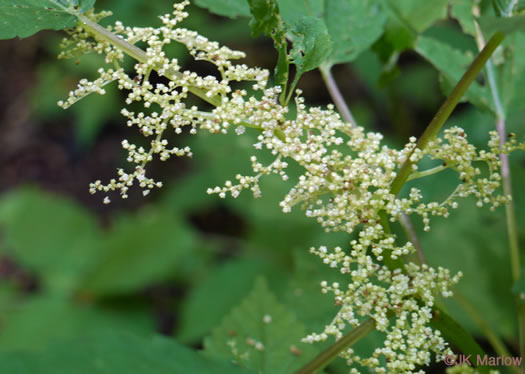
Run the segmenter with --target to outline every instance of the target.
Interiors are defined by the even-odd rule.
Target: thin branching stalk
[[[500,168],[503,182],[503,188],[505,196],[509,196],[511,200],[505,205],[507,234],[509,243],[512,279],[515,284],[521,277],[521,271],[519,247],[517,228],[517,222],[512,190],[512,181],[508,155],[500,153],[501,164]],[[486,65],[487,78],[496,111],[496,129],[500,138],[500,145],[502,146],[506,143],[505,114],[496,80],[496,75],[492,61],[489,59]],[[521,357],[525,357],[525,306],[520,295],[517,299],[520,349]],[[478,24],[476,22],[476,40],[479,50],[483,48],[485,44],[484,37]],[[525,374],[525,365],[522,365],[521,373]]]

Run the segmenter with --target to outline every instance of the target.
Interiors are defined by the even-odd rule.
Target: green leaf
[[[306,16],[315,17],[322,17],[323,11],[324,11],[325,1],[323,0],[301,0],[301,4],[299,7],[297,0],[277,0],[279,7],[281,15],[286,24],[291,25],[295,24],[299,19]]]
[[[40,276],[44,287],[52,292],[71,292],[78,284],[98,255],[98,243],[101,239],[101,233],[94,216],[78,205],[62,197],[55,196],[37,189],[23,188],[2,196],[0,203],[0,227],[4,235],[7,252],[23,265]]]
[[[286,29],[279,12],[279,7],[276,0],[248,0],[250,7],[250,11],[253,17],[250,22],[250,26],[252,30],[252,35],[257,36],[263,34],[272,38],[279,56],[275,71],[275,79],[277,84],[283,88],[282,92],[284,97],[288,79],[289,64],[287,52]]]
[[[84,12],[93,7],[95,0],[0,0],[0,39],[8,39],[16,37],[24,38],[30,36],[39,31],[46,29],[61,30],[75,25],[77,21],[76,15]]]
[[[475,37],[476,33],[475,19],[473,13],[473,4],[468,1],[454,1],[451,6],[451,13],[453,17],[457,19],[461,26],[462,30],[466,33]]]
[[[218,267],[192,290],[182,306],[180,329],[177,335],[178,340],[192,342],[210,333],[213,328],[217,327],[227,314],[248,295],[256,278],[260,276],[268,277],[277,288],[279,283],[283,281],[284,276],[270,264],[260,260],[250,259],[241,259],[231,261]],[[213,313],[208,313],[212,309]]]
[[[229,363],[208,359],[194,351],[177,343],[170,339],[158,336],[147,338],[140,337],[128,334],[110,331],[96,334],[86,339],[80,339],[53,345],[41,353],[0,353],[0,360],[3,372],[14,374],[111,374],[122,373],[145,374],[182,374],[195,373],[218,374],[239,374],[247,372]]]
[[[149,308],[144,307],[132,308],[127,304],[125,311],[118,307],[100,306],[86,304],[84,305],[64,297],[55,295],[44,294],[33,296],[26,300],[11,299],[8,310],[1,313],[0,350],[41,350],[55,340],[76,338],[88,332],[100,332],[110,329],[117,329],[141,335],[151,334],[155,330]]]
[[[213,331],[212,335],[204,340],[205,352],[210,356],[232,360],[236,360],[239,364],[262,374],[285,374],[292,373],[311,359],[315,354],[315,348],[299,341],[307,335],[304,326],[297,321],[294,315],[278,302],[268,289],[267,285],[263,280],[259,279],[250,295],[224,319],[223,324]]]
[[[394,15],[408,25],[415,32],[420,33],[429,27],[437,21],[446,18],[447,14],[447,9],[449,0],[441,0],[425,1],[423,2],[419,0],[385,0]]]
[[[323,21],[317,18],[311,17],[303,17],[289,30],[289,35],[293,45],[289,55],[292,62],[297,65],[297,70],[294,78],[294,82],[291,87],[293,88],[302,74],[318,67],[328,58],[332,50],[332,42]]]
[[[250,16],[250,9],[248,4],[246,0],[196,0],[195,4],[201,7],[206,8],[210,11],[217,14],[233,18],[241,16]]]
[[[384,0],[385,8],[387,9],[388,17],[385,27],[385,32],[374,47],[375,51],[380,55],[381,59],[389,65],[389,71],[386,73],[392,72],[394,64],[397,60],[399,53],[407,49],[412,48],[418,35],[437,21],[445,18],[448,2],[448,0],[439,0],[423,2],[419,0]]]
[[[172,275],[179,259],[192,250],[195,240],[193,232],[181,222],[170,214],[165,213],[161,210],[145,209],[135,216],[123,216],[114,223],[114,227],[108,235],[103,244],[99,261],[90,270],[80,288],[84,292],[97,296],[113,294],[129,293],[141,289],[146,285],[163,280]]]
[[[335,64],[353,61],[361,52],[367,49],[381,36],[386,19],[386,14],[380,0],[365,0],[357,1],[335,0],[330,0],[325,3],[325,8],[323,17],[330,36],[333,42],[333,51],[330,57],[330,64]]]
[[[432,38],[422,36],[418,38],[415,48],[416,51],[438,69],[442,75],[446,95],[460,79],[463,73],[471,63],[472,58],[463,53],[458,50],[452,48],[448,45]],[[472,103],[481,108],[493,111],[493,105],[490,97],[490,93],[486,87],[482,87],[479,83],[474,82],[465,94],[465,98]]]

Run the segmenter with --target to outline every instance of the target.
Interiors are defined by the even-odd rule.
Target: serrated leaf
[[[361,52],[367,49],[381,36],[386,19],[386,14],[382,4],[381,0],[365,0],[357,1],[335,0],[326,1],[323,17],[329,34],[333,42],[333,51],[330,57],[330,64],[335,64],[353,61]]]
[[[198,284],[191,290],[180,311],[181,327],[176,337],[183,342],[193,342],[210,333],[213,328],[217,327],[226,315],[248,295],[256,278],[260,276],[271,277],[272,283],[276,285],[285,277],[270,264],[260,260],[246,258],[231,261],[214,269],[208,277]],[[208,312],[213,309],[212,315]]]
[[[222,325],[214,330],[211,336],[205,339],[205,353],[210,356],[230,360],[235,360],[243,366],[262,374],[288,374],[293,372],[309,361],[315,354],[315,348],[299,341],[307,335],[304,326],[296,320],[295,316],[279,303],[269,290],[264,280],[259,279],[250,295],[224,319]]]
[[[201,7],[206,8],[212,12],[220,15],[229,17],[234,18],[241,16],[250,16],[250,9],[248,4],[246,0],[195,0],[195,4]]]
[[[30,36],[39,31],[46,29],[61,30],[75,25],[77,21],[76,13],[80,14],[93,7],[95,0],[0,0],[0,39],[9,39],[17,36],[23,38]]]
[[[297,67],[296,73],[292,87],[294,87],[300,76],[304,73],[320,66],[329,56],[332,50],[332,42],[323,21],[314,17],[302,17],[289,31],[289,36],[293,44],[293,46],[289,53],[290,59]]]
[[[140,289],[147,285],[163,280],[170,276],[176,267],[177,261],[191,250],[195,242],[195,238],[191,230],[170,214],[166,213],[161,210],[150,210],[144,209],[136,216],[123,216],[115,222],[114,227],[108,234],[102,245],[101,255],[98,261],[85,276],[84,281],[79,287],[81,291],[98,296],[113,294],[129,293]]]
[[[109,331],[105,333],[92,334],[88,339],[81,339],[55,344],[42,353],[0,353],[0,360],[3,372],[14,374],[111,374],[122,373],[145,374],[182,374],[195,373],[218,374],[241,374],[245,371],[229,363],[209,359],[188,348],[181,345],[170,339],[158,336],[150,337],[141,337],[119,332]]]
[[[448,45],[432,38],[422,36],[418,38],[415,48],[416,51],[438,69],[442,75],[443,79],[443,83],[446,95],[461,78],[463,73],[467,69],[473,59],[458,50],[452,48]],[[487,88],[480,85],[474,81],[466,93],[465,98],[480,108],[493,111],[492,102],[490,98],[490,94]]]
[[[250,7],[250,11],[253,17],[250,22],[250,26],[252,30],[252,35],[257,36],[263,34],[272,38],[279,57],[275,70],[275,77],[276,83],[282,87],[284,95],[288,79],[289,62],[288,60],[286,34],[286,27],[279,13],[279,7],[276,0],[248,0]]]
[[[98,254],[98,243],[101,239],[101,233],[95,218],[91,213],[69,200],[37,189],[23,188],[4,195],[0,201],[0,227],[3,233],[8,254],[25,266],[39,275],[45,288],[52,292],[71,292],[78,284],[90,265],[94,262]]]

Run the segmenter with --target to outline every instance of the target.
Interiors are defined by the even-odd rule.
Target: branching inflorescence
[[[186,126],[191,135],[202,129],[213,133],[224,133],[233,130],[240,136],[249,128],[259,131],[254,153],[268,151],[276,158],[264,166],[254,154],[250,160],[254,173],[248,176],[238,175],[222,187],[209,188],[207,192],[236,197],[247,188],[257,197],[261,196],[259,181],[263,175],[276,174],[287,180],[287,167],[291,160],[304,167],[304,172],[280,204],[284,213],[299,205],[328,231],[358,232],[348,249],[319,247],[310,250],[326,264],[348,276],[348,284],[322,284],[322,292],[332,292],[340,310],[323,331],[306,336],[304,342],[322,341],[331,336],[340,339],[349,326],[357,326],[366,316],[374,319],[377,329],[386,333],[385,344],[367,358],[357,357],[350,348],[340,354],[349,362],[371,367],[378,373],[411,373],[430,363],[432,354],[439,360],[451,352],[440,332],[429,327],[436,296],[449,297],[461,274],[451,275],[448,270],[410,263],[402,269],[390,269],[382,262],[385,256],[395,260],[414,251],[412,243],[396,244],[396,237],[381,224],[380,215],[386,213],[392,222],[399,220],[402,214],[421,216],[426,230],[430,228],[430,216],[449,216],[449,208],[456,209],[458,197],[475,196],[479,206],[487,204],[493,209],[508,200],[497,193],[500,183],[498,154],[524,148],[512,136],[501,150],[497,132],[491,132],[487,150],[479,150],[468,142],[464,131],[457,127],[446,130],[443,139],[434,139],[424,150],[418,149],[414,137],[399,151],[382,144],[382,134],[366,132],[363,128],[343,121],[330,105],[325,109],[307,107],[299,89],[295,98],[297,113],[292,119],[286,107],[279,102],[281,87],[268,87],[269,71],[231,62],[244,57],[242,52],[233,51],[192,31],[175,26],[188,15],[184,10],[187,1],[176,5],[173,14],[163,16],[161,28],[128,28],[118,22],[107,30],[121,36],[129,44],[146,43],[145,61],[138,62],[130,74],[120,67],[125,52],[106,40],[92,40],[81,22],[70,34],[61,57],[69,57],[88,52],[103,54],[110,67],[99,70],[100,77],[92,82],[82,80],[66,101],[58,103],[65,109],[90,93],[104,94],[104,86],[116,81],[119,88],[127,93],[126,103],[142,102],[145,110],[140,112],[121,109],[129,127],[136,127],[149,141],[149,150],[123,140],[122,145],[134,167],[131,171],[118,170],[118,177],[107,184],[97,181],[89,185],[92,193],[118,191],[124,199],[133,185],[138,183],[145,195],[163,184],[147,176],[146,165],[156,157],[163,161],[173,156],[192,156],[190,147],[169,147],[165,131],[182,132]],[[458,173],[458,186],[448,198],[441,202],[423,202],[423,193],[412,187],[406,197],[398,197],[389,190],[397,172],[409,157],[414,164],[410,180],[451,168]],[[184,44],[194,59],[207,61],[215,65],[220,77],[202,77],[191,71],[182,70],[177,61],[166,56],[162,49],[173,41]],[[190,92],[201,92],[201,97],[216,106],[210,112],[185,104]],[[438,167],[419,172],[417,165],[424,157],[439,161]],[[231,89],[231,82],[252,82],[253,93]],[[153,70],[169,79],[169,83],[150,84],[149,75]],[[89,15],[95,21],[108,14]],[[103,201],[111,202],[107,194]]]

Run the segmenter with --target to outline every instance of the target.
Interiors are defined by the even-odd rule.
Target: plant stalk
[[[319,69],[326,86],[331,97],[339,112],[344,120],[352,125],[352,127],[356,127],[357,123],[343,97],[331,72],[331,67],[326,67],[322,66]]]
[[[312,374],[316,373],[324,368],[332,361],[344,350],[350,347],[361,339],[365,337],[375,329],[375,321],[372,319],[368,319],[357,327],[353,329],[334,344],[329,347],[306,365],[294,373],[297,374]]]
[[[517,228],[515,209],[512,190],[512,181],[508,155],[501,153],[500,156],[501,164],[500,169],[502,177],[504,195],[511,198],[509,202],[505,205],[506,223],[511,262],[511,271],[513,283],[516,283],[521,277],[520,255]],[[493,63],[489,58],[486,67],[487,77],[488,83],[496,110],[496,127],[500,140],[500,146],[504,145],[506,141],[505,118],[505,113],[499,93]],[[525,357],[525,305],[521,299],[524,295],[518,295],[517,300],[520,353],[521,357]],[[481,29],[476,22],[476,40],[479,49],[482,49],[485,43]],[[525,365],[522,364],[521,373],[525,374]],[[512,6],[508,9],[512,10]]]

